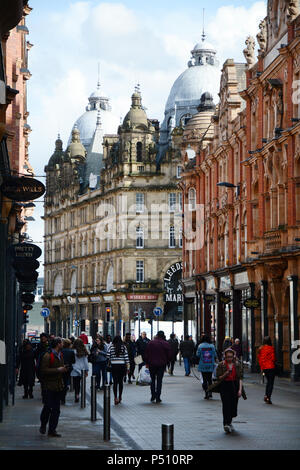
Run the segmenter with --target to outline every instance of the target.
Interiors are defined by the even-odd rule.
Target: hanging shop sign
[[[36,245],[29,243],[18,243],[20,244],[11,245],[9,248],[9,252],[12,257],[15,260],[34,260],[40,257],[42,253],[42,250]]]
[[[20,282],[19,284],[20,292],[23,293],[30,293],[35,291],[37,286],[37,283],[33,281],[34,282]]]
[[[22,274],[34,271],[39,268],[40,264],[37,260],[19,260],[21,259],[14,261],[13,264],[14,269]]]
[[[2,184],[0,188],[3,195],[10,199],[14,201],[25,202],[29,201],[34,200],[42,196],[45,192],[45,187],[43,183],[31,177],[8,177]]]
[[[170,302],[183,303],[183,297],[182,286],[180,282],[182,278],[182,266],[183,268],[182,262],[177,262],[172,265],[167,271],[164,278],[164,286],[165,294],[164,298],[165,302]]]
[[[223,295],[220,296],[220,301],[225,304],[229,304],[231,301],[231,297]]]
[[[212,302],[215,302],[215,296],[210,294],[205,294],[205,301],[210,302],[208,303]]]
[[[260,308],[260,301],[258,299],[254,298],[249,298],[244,301],[244,306],[247,308]]]
[[[29,271],[31,272],[23,272],[25,273],[16,272],[16,277],[19,282],[33,282],[37,281],[38,277],[38,272],[34,271]]]
[[[35,301],[35,297],[34,294],[28,293],[26,293],[21,295],[21,301],[25,303],[30,304],[34,302]]]

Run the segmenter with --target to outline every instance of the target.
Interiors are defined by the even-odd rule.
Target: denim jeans
[[[162,386],[162,382],[165,369],[165,366],[150,366],[149,369],[150,374],[151,378],[151,397],[154,399],[160,399],[161,392]]]
[[[99,388],[100,388],[101,380],[101,375],[102,377],[102,384],[103,388],[104,386],[107,382],[107,370],[106,372],[107,367],[107,363],[106,361],[102,361],[100,362],[96,362],[93,366],[93,374],[96,375],[96,387]]]
[[[183,358],[185,368],[185,372],[188,376],[190,373],[190,358]]]
[[[267,381],[265,394],[270,400],[272,393],[274,384],[275,376],[275,369],[265,369],[264,371]]]

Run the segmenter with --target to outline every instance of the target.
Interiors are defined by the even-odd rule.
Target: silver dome
[[[192,57],[188,64],[188,68],[177,78],[172,87],[165,108],[165,117],[161,127],[161,135],[160,142],[163,146],[169,141],[172,130],[180,125],[184,126],[188,119],[198,112],[198,108],[202,94],[208,92],[212,95],[215,103],[219,102],[219,92],[221,72],[214,47],[205,41],[196,44],[194,48],[191,52]]]
[[[120,122],[119,118],[112,113],[109,99],[101,94],[98,86],[96,91],[91,94],[89,98],[89,103],[86,108],[86,112],[80,116],[74,124],[73,129],[76,125],[80,132],[80,140],[87,150],[92,141],[96,128],[99,109],[101,113],[101,127],[103,131],[103,134],[117,134],[118,128]],[[72,131],[68,143],[70,144],[72,137]]]

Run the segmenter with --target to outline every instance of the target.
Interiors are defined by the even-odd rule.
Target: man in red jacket
[[[161,403],[160,394],[161,396],[162,382],[164,373],[166,366],[172,359],[172,351],[170,346],[166,339],[163,331],[159,331],[155,339],[149,342],[146,348],[145,355],[146,363],[146,367],[150,367],[149,368],[151,379],[151,402]]]
[[[85,345],[88,344],[88,338],[84,331],[83,331],[79,337],[83,342]]]

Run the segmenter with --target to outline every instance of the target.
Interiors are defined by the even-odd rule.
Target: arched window
[[[138,142],[136,145],[137,162],[141,162],[143,161],[142,154],[142,142]]]
[[[194,211],[196,208],[196,190],[194,188],[190,188],[188,194],[188,203],[189,209],[190,211]]]

